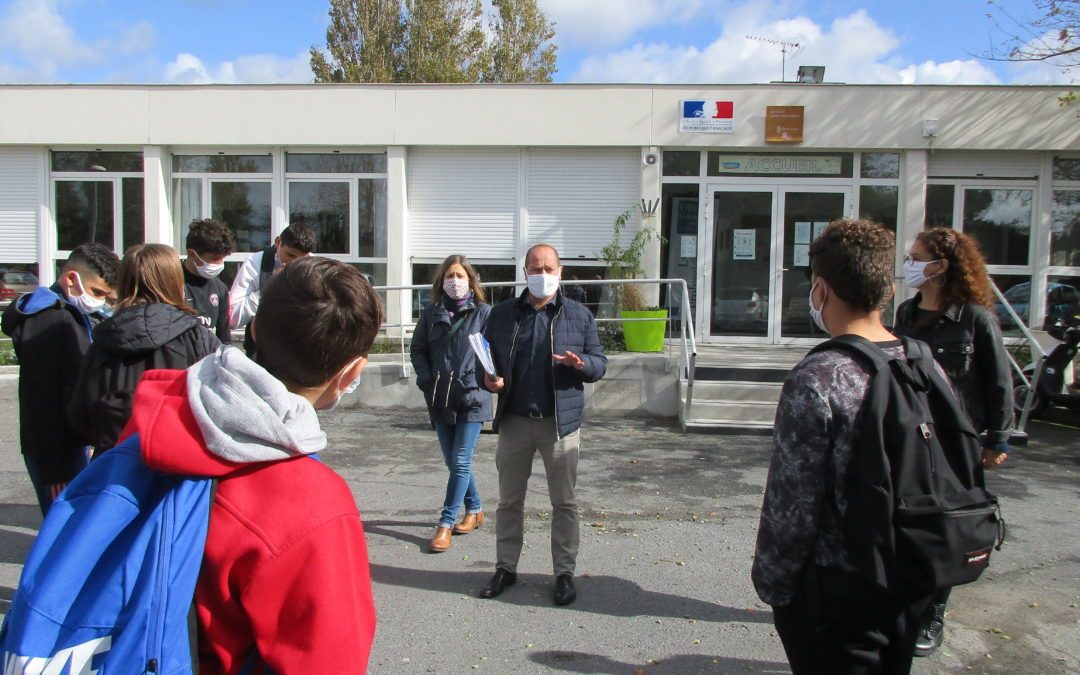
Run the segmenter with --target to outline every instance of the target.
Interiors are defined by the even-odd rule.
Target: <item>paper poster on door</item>
[[[811,240],[811,222],[794,222],[794,244],[809,244]]]
[[[733,229],[733,260],[755,260],[756,230],[752,229]]]
[[[809,266],[809,256],[808,252],[809,248],[809,244],[795,244],[793,248],[793,266],[798,267],[805,267]]]
[[[813,223],[813,237],[814,239],[818,238],[828,225],[828,222],[822,221],[818,221]]]
[[[684,235],[680,237],[680,257],[685,258],[697,258],[697,236],[692,236]]]

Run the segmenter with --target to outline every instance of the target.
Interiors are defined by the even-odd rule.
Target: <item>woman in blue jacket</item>
[[[450,473],[438,527],[429,547],[432,552],[442,552],[450,548],[452,534],[465,534],[481,526],[484,520],[481,500],[472,471],[472,459],[483,423],[492,419],[492,395],[478,384],[477,361],[469,343],[469,335],[483,333],[490,311],[478,275],[465,256],[451,254],[439,267],[433,280],[431,304],[424,307],[415,330],[410,349],[411,360],[417,375],[417,385],[424,393],[431,421],[437,435],[444,459]],[[461,522],[456,521],[463,501],[467,512]]]

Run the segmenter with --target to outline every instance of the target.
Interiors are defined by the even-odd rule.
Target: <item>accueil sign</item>
[[[791,174],[814,175],[841,175],[842,169],[841,157],[831,156],[798,155],[719,155],[717,169],[720,174]]]

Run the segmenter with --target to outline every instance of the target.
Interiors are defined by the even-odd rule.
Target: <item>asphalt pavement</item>
[[[549,541],[550,509],[541,461],[537,458],[526,507],[526,538],[517,585],[491,601],[475,597],[494,568],[494,517],[472,534],[456,536],[448,553],[427,553],[445,488],[446,470],[424,413],[410,410],[342,410],[322,415],[332,445],[320,456],[349,481],[364,519],[379,623],[368,670],[372,673],[788,673],[769,608],[757,599],[748,576],[769,454],[767,436],[685,435],[665,419],[588,418],[583,430],[578,486],[582,531],[575,604],[555,607]],[[1032,440],[988,479],[1008,522],[1008,541],[980,582],[953,591],[946,643],[936,656],[917,660],[914,673],[1080,673],[1080,528],[1080,435],[1077,428],[1035,421],[1029,428]],[[6,607],[40,520],[18,451],[16,380],[0,374],[0,611]],[[490,517],[496,509],[495,435],[482,434],[475,461],[477,481]]]

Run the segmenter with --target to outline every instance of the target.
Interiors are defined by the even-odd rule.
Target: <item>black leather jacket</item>
[[[953,305],[929,325],[916,327],[916,310],[922,294],[917,294],[914,298],[901,304],[897,310],[894,333],[923,340],[931,346],[935,359],[951,379],[964,406],[977,430],[986,432],[985,447],[994,448],[1008,442],[1012,423],[1012,381],[1009,362],[996,318],[984,307],[972,304]]]

